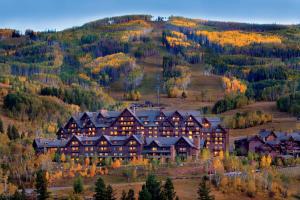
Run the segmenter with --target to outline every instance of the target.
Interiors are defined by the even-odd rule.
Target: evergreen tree
[[[127,195],[125,191],[123,189],[122,194],[120,200],[126,200]]]
[[[106,189],[106,200],[116,200],[115,194],[113,189],[111,185],[108,185]]]
[[[151,200],[156,200],[160,199],[160,193],[161,195],[160,187],[160,183],[157,181],[155,176],[151,174],[152,175],[149,175],[146,181],[146,187],[149,192],[151,195]]]
[[[81,176],[78,176],[74,181],[73,186],[73,190],[75,194],[77,194],[82,193],[84,188],[83,187],[83,182]]]
[[[9,125],[7,128],[7,134],[10,140],[14,140],[20,138],[19,132],[18,131],[16,127],[14,126],[16,125]]]
[[[174,200],[176,193],[174,190],[174,186],[171,179],[169,178],[167,178],[165,183],[163,187],[162,195],[162,199],[169,200]]]
[[[214,196],[210,195],[210,188],[207,184],[207,177],[203,177],[200,183],[198,191],[198,200],[214,200]]]
[[[11,126],[10,123],[7,127],[7,129],[6,133],[9,139],[11,140],[12,136],[11,131]]]
[[[152,199],[151,195],[148,190],[146,186],[144,185],[143,184],[142,189],[139,193],[139,197],[138,200],[151,200]]]
[[[4,133],[4,127],[2,119],[0,117],[0,133]]]
[[[18,130],[15,125],[12,125],[11,131],[12,131],[13,138],[16,139],[20,138],[20,134],[19,134]]]
[[[135,200],[135,194],[133,189],[129,189],[126,199],[127,200]]]
[[[97,200],[105,200],[106,198],[106,187],[104,182],[102,178],[101,177],[97,179],[95,186],[96,186],[95,189],[94,199]]]
[[[17,189],[16,192],[14,194],[11,198],[13,200],[26,200],[26,197],[24,189],[23,188],[22,192],[19,192]]]
[[[48,181],[46,177],[46,171],[42,170],[39,170],[36,174],[36,184],[35,184],[37,195],[37,200],[45,200],[49,198],[49,194],[50,194],[47,190],[48,185]]]

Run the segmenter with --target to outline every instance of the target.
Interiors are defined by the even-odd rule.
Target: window
[[[157,151],[157,147],[152,147],[152,151]]]
[[[129,147],[129,150],[132,151],[136,150],[136,147]]]
[[[77,147],[72,147],[72,151],[78,151],[80,149]]]
[[[185,152],[186,150],[186,148],[184,147],[180,147],[179,150],[181,152]]]

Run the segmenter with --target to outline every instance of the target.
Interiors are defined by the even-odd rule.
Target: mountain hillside
[[[103,19],[58,32],[37,32],[28,29],[23,35],[18,30],[0,29],[0,64],[1,112],[2,118],[7,119],[6,127],[14,119],[16,123],[29,122],[25,126],[19,125],[20,129],[34,133],[35,124],[42,122],[42,132],[51,132],[71,114],[79,110],[118,109],[134,103],[141,107],[145,101],[149,101],[155,106],[161,106],[169,108],[192,109],[197,109],[207,113],[230,110],[244,104],[239,102],[229,105],[227,97],[239,95],[249,100],[247,104],[257,101],[279,101],[284,104],[286,96],[295,94],[299,89],[300,49],[300,25],[263,25],[240,23],[211,21],[178,17],[171,17],[167,19],[159,17],[155,19],[148,15],[130,15]],[[293,101],[286,111],[294,115],[299,115],[300,111],[299,101]],[[56,106],[59,113],[51,111]]]

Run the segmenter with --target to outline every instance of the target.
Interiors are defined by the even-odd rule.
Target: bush
[[[294,95],[290,95],[282,97],[277,100],[277,107],[280,111],[287,112],[288,112],[296,116],[299,116],[300,114],[300,92],[299,92]]]
[[[238,129],[252,127],[266,123],[271,122],[272,120],[272,115],[270,114],[266,114],[260,111],[248,111],[241,113],[237,113],[231,118],[227,119],[227,126],[234,129]]]
[[[83,192],[83,182],[81,176],[78,176],[74,181],[73,185],[73,189],[75,194],[78,194]]]
[[[216,102],[212,109],[212,112],[216,114],[217,114],[230,110],[243,107],[244,106],[249,104],[250,102],[248,98],[246,96],[242,95],[230,95],[228,96],[227,96],[223,99],[220,100]]]
[[[124,98],[125,100],[134,101],[139,101],[141,99],[141,95],[139,91],[135,90],[133,90],[129,92],[124,94]]]

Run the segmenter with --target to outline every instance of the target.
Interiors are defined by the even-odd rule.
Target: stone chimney
[[[194,136],[193,138],[193,142],[196,148],[200,150],[201,146],[200,145],[200,136]]]
[[[195,152],[195,159],[198,160],[199,158],[199,156],[201,148],[200,141],[200,136],[194,136],[193,139],[194,146],[196,147]]]
[[[171,145],[170,150],[170,158],[172,162],[174,162],[176,157],[176,150],[174,145]]]

